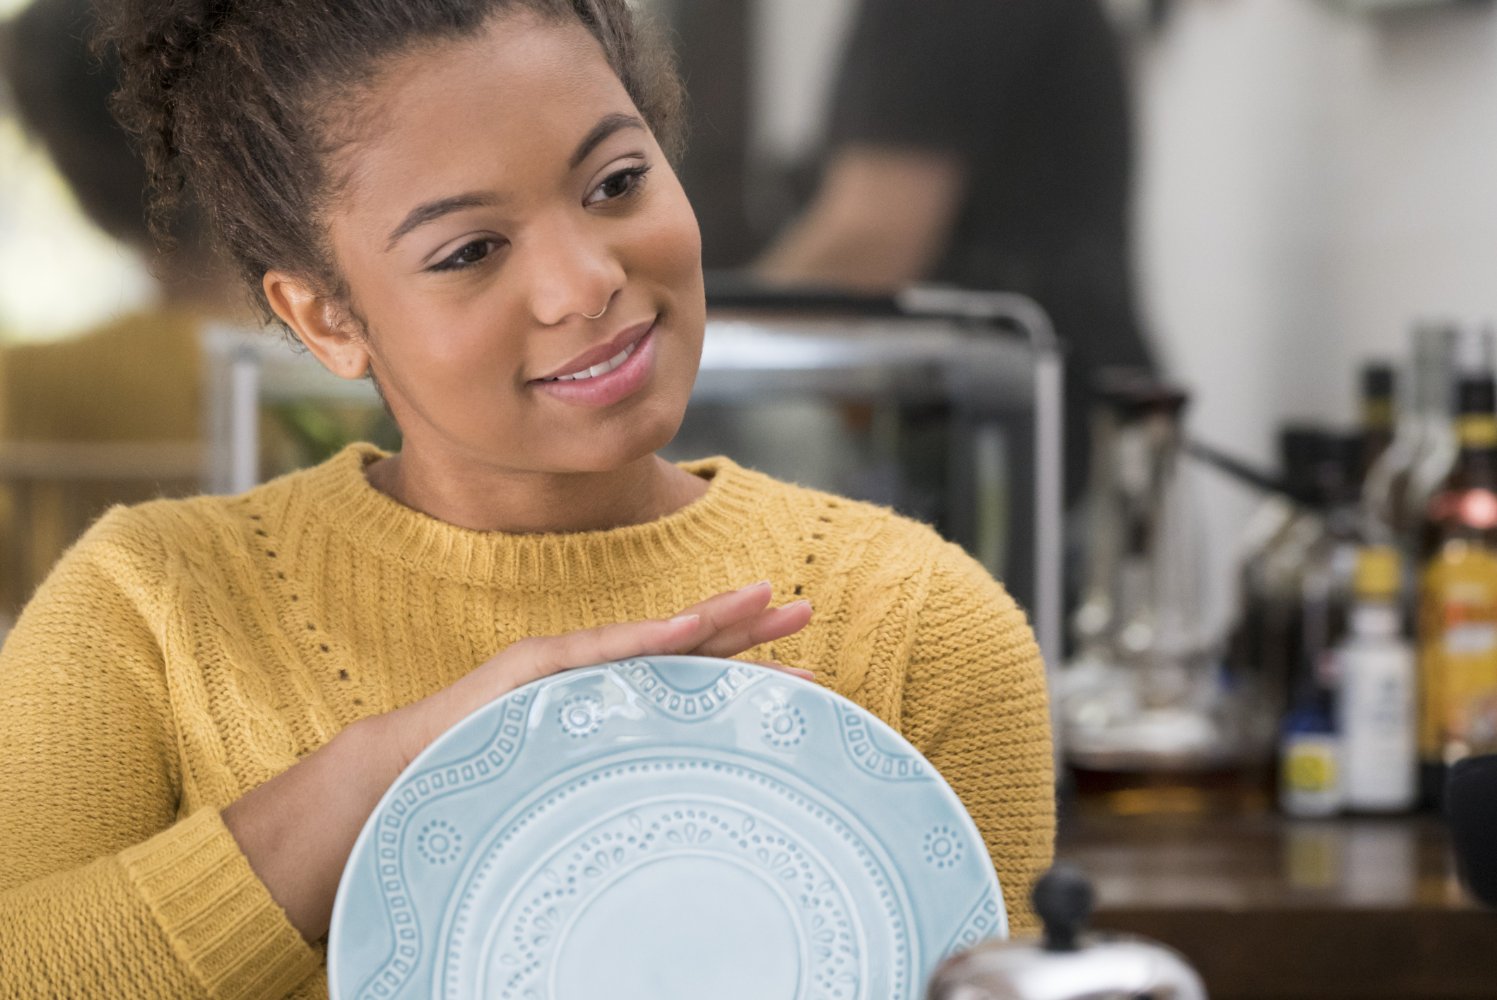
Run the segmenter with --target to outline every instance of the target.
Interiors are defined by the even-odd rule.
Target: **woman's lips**
[[[636,341],[632,353],[617,367],[606,373],[579,380],[533,380],[530,384],[533,388],[565,402],[592,407],[603,407],[619,402],[641,389],[652,372],[655,358],[654,341],[655,324],[652,323],[643,337]]]
[[[608,341],[584,352],[565,364],[547,374],[531,380],[536,382],[551,380],[561,377],[568,377],[585,372],[590,368],[604,363],[613,358],[623,351],[638,343],[658,320],[658,316],[650,320],[637,323],[621,331]]]

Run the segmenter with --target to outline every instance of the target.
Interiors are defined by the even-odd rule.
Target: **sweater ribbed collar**
[[[287,478],[295,484],[290,506],[308,505],[304,517],[321,522],[372,555],[399,559],[418,572],[497,585],[564,586],[621,579],[720,561],[725,547],[740,548],[758,534],[751,526],[761,524],[766,476],[742,468],[723,456],[682,463],[680,467],[709,481],[707,493],[682,509],[652,522],[599,531],[545,534],[517,534],[471,530],[446,523],[405,506],[373,487],[365,476],[366,465],[387,454],[372,445],[354,443],[318,467]]]

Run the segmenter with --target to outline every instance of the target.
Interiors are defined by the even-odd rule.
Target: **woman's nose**
[[[609,243],[585,223],[581,225],[557,225],[531,231],[526,249],[532,314],[541,325],[554,326],[575,316],[595,319],[605,312],[625,282],[624,268]]]

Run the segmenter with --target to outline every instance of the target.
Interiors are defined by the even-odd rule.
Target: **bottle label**
[[[1329,734],[1297,734],[1286,739],[1283,749],[1280,796],[1283,811],[1296,816],[1321,816],[1333,814],[1339,810],[1341,803],[1340,785],[1341,781],[1336,738]]]
[[[1485,662],[1447,665],[1442,683],[1442,724],[1445,734],[1446,756],[1451,749],[1459,748],[1456,758],[1470,754],[1497,751],[1497,663]]]
[[[1294,742],[1288,752],[1285,767],[1285,781],[1288,789],[1293,792],[1303,794],[1323,793],[1333,791],[1337,785],[1337,762],[1329,743],[1303,739]]]
[[[1430,763],[1497,749],[1497,563],[1488,552],[1467,550],[1464,556],[1437,555],[1424,582],[1418,679],[1420,708],[1419,744],[1421,757]]]
[[[1497,417],[1487,414],[1464,414],[1457,419],[1457,433],[1460,444],[1464,447],[1477,449],[1497,447]]]
[[[1488,655],[1497,650],[1497,622],[1467,621],[1456,620],[1447,624],[1444,635],[1443,647],[1446,655],[1462,657],[1470,656],[1475,657]],[[1455,609],[1458,613],[1467,609]]]
[[[1345,650],[1346,676],[1338,698],[1338,729],[1342,741],[1343,795],[1346,806],[1358,810],[1399,810],[1412,806],[1416,797],[1415,765],[1416,761],[1413,652],[1398,642],[1364,641],[1354,643]]]

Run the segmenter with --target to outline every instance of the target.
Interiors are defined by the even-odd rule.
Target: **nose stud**
[[[583,314],[585,319],[594,320],[601,318],[606,313],[608,306],[607,302],[605,305],[597,314],[588,315],[590,314]]]

